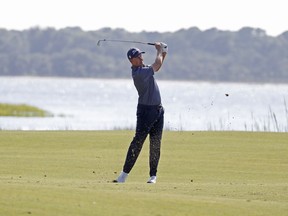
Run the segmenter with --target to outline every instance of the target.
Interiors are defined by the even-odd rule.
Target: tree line
[[[36,27],[21,31],[0,29],[0,76],[45,76],[70,77],[117,78],[130,78],[130,64],[126,56],[127,50],[131,47],[135,46],[146,52],[144,57],[145,63],[150,64],[154,61],[156,54],[155,47],[147,45],[111,42],[101,42],[99,47],[96,43],[102,39],[116,39],[149,42],[162,41],[168,44],[169,52],[161,71],[157,76],[162,79],[233,82],[271,82],[282,83],[288,82],[288,31],[274,37],[268,36],[264,30],[256,28],[245,27],[237,31],[224,31],[214,28],[202,31],[195,26],[188,29],[183,29],[173,32],[141,32],[135,33],[120,29],[103,28],[95,31],[84,31],[78,27],[69,27],[57,30],[53,28],[43,28]]]

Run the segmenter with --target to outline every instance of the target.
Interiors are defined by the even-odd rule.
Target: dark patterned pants
[[[150,169],[150,176],[156,176],[157,170],[158,165],[160,157],[160,151],[162,135],[164,122],[164,109],[161,105],[155,106],[151,106],[138,104],[137,109],[137,122],[135,135],[129,147],[123,169],[124,173],[129,173],[133,167],[141,151],[144,142],[149,133],[150,145],[149,159]]]

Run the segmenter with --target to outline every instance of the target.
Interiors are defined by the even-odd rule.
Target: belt
[[[153,108],[159,109],[163,107],[162,104],[156,105],[150,105],[138,104],[139,109],[140,108],[153,109],[155,109]]]

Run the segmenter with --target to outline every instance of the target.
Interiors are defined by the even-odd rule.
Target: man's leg
[[[129,148],[128,149],[125,161],[123,168],[123,170],[120,174],[118,178],[114,182],[124,183],[126,180],[130,172],[135,164],[138,157],[140,153],[145,140],[148,134],[148,132],[144,132],[139,129],[141,129],[140,125],[138,128],[139,123],[138,122],[140,121],[137,121],[137,124],[135,136],[130,144]]]
[[[156,176],[157,172],[157,169],[160,157],[160,152],[162,136],[163,129],[164,123],[164,110],[162,109],[158,112],[160,112],[160,114],[157,120],[154,125],[151,129],[150,134],[150,154],[149,158],[150,170],[150,177],[155,176]]]
[[[124,172],[128,174],[130,172],[134,165],[140,153],[143,146],[143,144],[148,134],[149,133],[137,133],[136,131],[136,134],[131,143],[128,150],[126,157],[125,163],[123,169]]]
[[[142,107],[138,106],[137,109],[137,119],[136,130],[135,135],[129,147],[126,157],[125,163],[123,167],[123,171],[126,173],[130,173],[131,170],[136,162],[137,159],[140,153],[146,138],[148,134],[150,129],[149,126],[151,125],[149,117],[149,111]]]

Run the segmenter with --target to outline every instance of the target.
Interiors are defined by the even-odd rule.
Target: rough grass
[[[25,117],[48,117],[52,116],[52,114],[46,111],[36,107],[24,104],[12,104],[0,103],[0,116],[6,116]]]
[[[130,215],[165,216],[191,215],[200,216],[251,215],[283,216],[288,214],[288,147],[287,143],[288,133],[214,132],[164,132],[161,158],[159,166],[158,181],[155,185],[146,183],[148,176],[148,148],[146,143],[136,164],[125,184],[115,184],[110,181],[115,178],[121,170],[127,148],[133,135],[133,131],[48,131],[40,132],[0,131],[0,215],[50,215],[72,216],[85,215],[109,215],[126,216]]]

